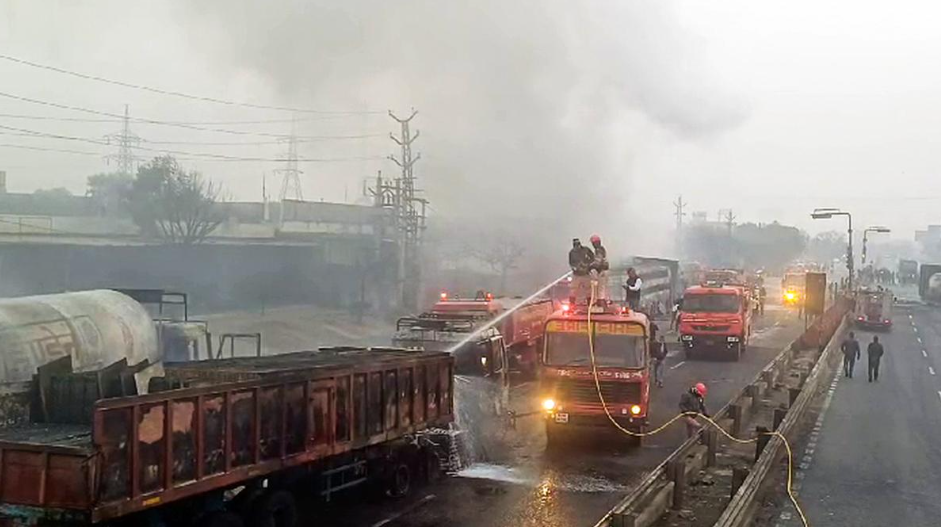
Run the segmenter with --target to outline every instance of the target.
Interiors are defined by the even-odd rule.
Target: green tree
[[[221,187],[194,171],[186,172],[172,156],[160,156],[141,166],[127,193],[127,206],[132,218],[144,235],[159,237],[168,243],[181,244],[194,244],[202,242],[225,220],[219,205],[223,198]]]
[[[135,178],[129,175],[118,173],[100,173],[87,177],[86,196],[91,199],[96,210],[102,216],[115,216],[127,213],[127,200]]]

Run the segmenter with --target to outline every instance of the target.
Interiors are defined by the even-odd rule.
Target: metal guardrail
[[[649,472],[626,496],[597,522],[593,527],[618,527],[621,523],[617,519],[643,505],[645,500],[658,485],[665,484],[669,478],[669,468],[672,463],[684,458],[699,444],[705,427],[695,435],[684,442],[656,467]],[[713,416],[716,421],[730,418],[734,419],[731,410],[733,406],[737,406],[746,397],[750,397],[751,386],[763,381],[770,383],[777,377],[778,373],[787,370],[795,352],[808,344],[807,339],[808,334],[818,335],[822,330],[815,324],[790,343],[747,383]],[[830,357],[826,354],[833,346],[833,337],[801,389],[801,393],[798,398],[804,397],[803,406],[798,407],[798,400],[791,408],[798,411],[789,411],[779,430],[784,430],[784,425],[790,418],[792,423],[797,421],[809,398],[804,394],[811,390],[803,390],[817,382],[820,376],[813,376],[825,359]],[[749,484],[761,483],[753,470],[746,479],[736,496],[740,495]],[[776,438],[765,447],[763,456],[772,451],[777,452],[781,445],[780,438]],[[844,329],[845,319],[832,334],[837,336]],[[827,324],[826,315],[819,320],[819,325]],[[833,306],[838,313],[844,306]]]
[[[755,501],[762,486],[779,459],[784,453],[784,441],[775,435],[771,439],[741,486],[715,525],[715,527],[742,527],[750,524],[753,519]],[[777,431],[790,441],[795,434],[798,424],[811,400],[816,396],[818,388],[833,368],[832,359],[839,349],[838,337],[847,330],[848,322],[844,319],[831,338],[827,346],[801,388],[800,393],[783,420]]]
[[[701,428],[694,436],[689,438],[683,443],[656,467],[650,471],[639,484],[600,520],[593,527],[611,527],[613,517],[629,511],[640,503],[645,496],[657,485],[666,481],[670,464],[688,455],[692,449],[700,443],[705,428]],[[782,364],[790,361],[793,347],[799,340],[799,338],[791,342],[750,381],[743,386],[714,416],[715,420],[731,418],[730,409],[746,396],[750,386],[768,377],[768,372],[772,372]]]

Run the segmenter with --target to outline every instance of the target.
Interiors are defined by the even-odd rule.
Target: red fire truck
[[[469,327],[461,329],[461,338],[519,305],[523,300],[511,298],[496,299],[490,294],[482,293],[471,299],[453,298],[442,292],[441,298],[431,310],[417,317],[404,317],[398,322],[393,344],[397,346],[442,350],[453,344],[452,339],[447,333],[448,328],[461,323]],[[510,368],[532,375],[538,367],[538,350],[541,346],[545,321],[553,310],[553,300],[546,298],[531,301],[509,313],[494,326],[495,333],[502,338]],[[435,343],[445,343],[444,348]],[[437,330],[429,333],[428,328]]]
[[[745,349],[751,330],[753,303],[745,286],[708,283],[703,285],[688,288],[684,294],[682,310],[679,317],[679,333],[686,355],[690,359],[712,350],[719,351],[737,361]]]
[[[643,313],[624,309],[613,303],[590,308],[591,327],[589,327],[589,307],[584,305],[565,306],[548,318],[545,328],[545,344],[543,352],[540,381],[541,404],[545,412],[547,440],[551,445],[559,434],[567,430],[585,430],[612,426],[606,414],[604,405],[621,426],[634,431],[643,431],[648,421],[649,393],[648,349],[649,321]],[[601,393],[600,398],[592,366],[589,331],[592,335],[595,361]]]
[[[889,331],[892,326],[892,317],[891,312],[894,296],[891,291],[880,288],[875,289],[862,289],[857,292],[855,314],[854,312],[856,326],[862,329],[884,330]]]

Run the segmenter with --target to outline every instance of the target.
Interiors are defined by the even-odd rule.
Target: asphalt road
[[[318,507],[307,512],[301,524],[337,527],[427,527],[441,525],[454,526],[591,526],[626,494],[628,490],[684,440],[686,435],[679,423],[656,436],[646,439],[642,448],[630,447],[624,437],[614,435],[570,441],[561,448],[546,452],[544,430],[541,415],[519,420],[517,429],[505,437],[506,449],[498,463],[473,465],[460,473],[401,501],[367,500],[355,495],[324,510]],[[687,361],[672,333],[666,333],[670,349],[666,367],[665,387],[652,389],[651,424],[662,423],[675,415],[681,393],[696,382],[706,382],[710,390],[707,404],[713,411],[722,406],[787,344],[801,332],[803,325],[793,313],[776,306],[768,306],[765,316],[759,323],[748,350],[741,361],[697,360]],[[513,396],[517,411],[538,409],[539,400],[535,382],[515,387]]]
[[[805,453],[798,455],[803,465],[799,499],[813,526],[936,526],[941,524],[941,395],[941,310],[924,305],[896,308],[894,329],[889,333],[880,335],[886,350],[878,382],[869,383],[866,374],[865,346],[872,340],[872,333],[856,331],[864,350],[863,362],[857,364],[854,379],[839,376],[815,441],[812,434]],[[798,525],[793,510],[783,513],[792,518],[781,525]]]

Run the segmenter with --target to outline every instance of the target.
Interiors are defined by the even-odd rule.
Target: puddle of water
[[[457,472],[456,476],[461,477],[479,479],[484,479],[531,486],[536,486],[536,481],[532,478],[524,476],[519,469],[505,466],[485,463],[476,463]]]
[[[476,479],[482,479],[539,488],[548,490],[578,493],[606,493],[627,492],[630,487],[599,476],[573,474],[568,476],[555,473],[548,473],[539,478],[526,474],[520,469],[508,466],[484,463],[476,463],[457,472],[455,476]]]

